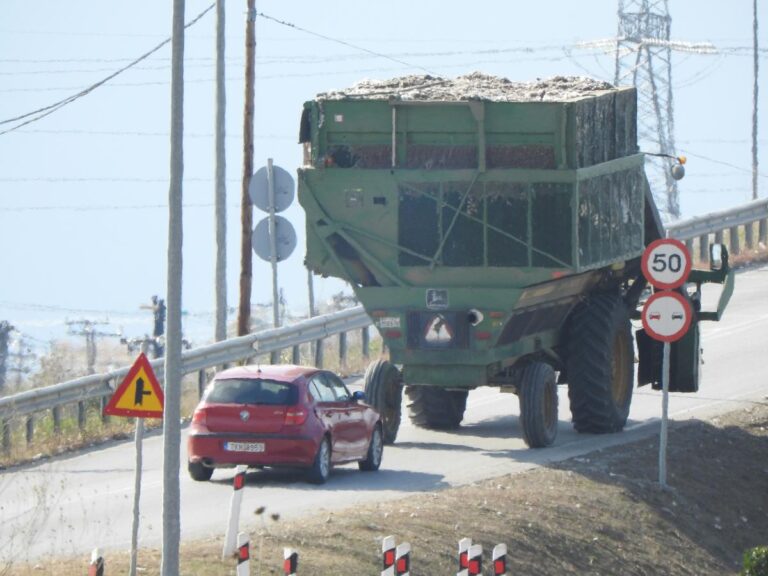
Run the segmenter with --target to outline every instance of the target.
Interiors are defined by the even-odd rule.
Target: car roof
[[[288,364],[272,365],[267,364],[265,365],[249,365],[230,368],[216,374],[215,380],[232,379],[267,378],[273,380],[288,382],[292,382],[301,377],[309,377],[320,369],[313,367]]]

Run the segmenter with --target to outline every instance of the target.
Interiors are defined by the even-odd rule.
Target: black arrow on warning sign
[[[136,382],[136,388],[134,400],[134,405],[141,406],[143,403],[143,397],[152,394],[151,390],[144,390],[145,381],[141,378],[138,378]]]

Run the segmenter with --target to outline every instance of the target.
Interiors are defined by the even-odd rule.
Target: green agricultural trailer
[[[635,356],[639,357],[638,384],[661,384],[661,344],[639,331],[634,341],[630,319],[636,316],[647,286],[639,264],[647,244],[665,235],[644,171],[644,156],[637,148],[636,91],[582,78],[555,78],[534,83],[518,83],[477,73],[451,80],[417,75],[381,82],[365,82],[345,91],[320,95],[304,105],[300,129],[305,164],[299,171],[299,200],[306,213],[306,265],[315,273],[347,280],[379,331],[390,356],[373,362],[364,374],[367,399],[383,414],[385,441],[394,442],[400,424],[404,389],[411,421],[420,426],[446,430],[461,425],[469,389],[489,385],[519,395],[522,435],[530,448],[552,445],[557,435],[558,384],[567,384],[573,423],[578,432],[603,433],[620,431],[626,423],[633,391]],[[691,302],[696,316],[685,338],[671,346],[672,390],[694,393],[698,388],[699,319],[719,319],[730,295],[732,279],[724,252],[717,269],[695,272],[689,285],[679,291]],[[727,283],[717,312],[700,311],[701,283]]]

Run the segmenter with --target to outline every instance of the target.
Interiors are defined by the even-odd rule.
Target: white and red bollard
[[[409,543],[403,543],[398,545],[396,549],[395,572],[396,576],[410,576],[410,557],[411,547]]]
[[[382,541],[383,569],[380,576],[410,576],[410,556],[411,548],[409,543],[405,543],[395,546],[395,540],[394,536],[387,536]]]
[[[105,563],[104,559],[101,554],[100,550],[97,548],[92,551],[90,564],[88,570],[88,576],[104,576]]]
[[[394,536],[388,536],[382,539],[383,570],[381,572],[381,576],[395,576],[395,561],[396,549]]]
[[[250,543],[247,533],[242,532],[237,535],[237,561],[236,576],[250,576]]]
[[[456,576],[468,576],[468,552],[471,545],[472,540],[468,538],[464,538],[459,541],[458,548],[458,557],[459,571]]]
[[[298,564],[298,552],[290,548],[284,548],[284,563],[283,567],[285,576],[296,576]]]
[[[233,492],[230,503],[230,509],[229,520],[226,531],[224,543],[222,551],[222,559],[224,560],[232,556],[236,551],[236,540],[238,536],[240,512],[247,467],[239,464],[236,468],[236,473],[233,482]]]
[[[499,544],[494,547],[492,554],[493,576],[506,576],[507,572],[507,563],[506,559],[507,553],[507,548],[505,544]]]
[[[468,576],[482,576],[482,545],[478,544],[469,546],[468,550],[467,571]]]

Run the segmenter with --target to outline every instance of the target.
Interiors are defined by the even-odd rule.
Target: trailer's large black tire
[[[393,444],[396,438],[401,421],[402,401],[402,375],[396,366],[385,360],[380,359],[373,362],[367,367],[364,378],[366,401],[380,413],[381,419],[383,440],[385,444]]]
[[[468,393],[467,391],[449,391],[436,386],[408,385],[405,390],[409,400],[408,407],[411,421],[416,425],[424,428],[439,429],[457,429],[463,419]]]
[[[549,446],[555,442],[558,430],[558,397],[555,373],[552,367],[542,362],[533,362],[523,372],[521,384],[518,394],[520,405],[520,419],[524,440],[530,448],[540,448]]]
[[[619,294],[597,294],[578,306],[570,317],[567,338],[567,370],[570,406],[574,428],[579,432],[606,433],[621,431],[626,423],[632,398],[634,354],[629,314]]]

